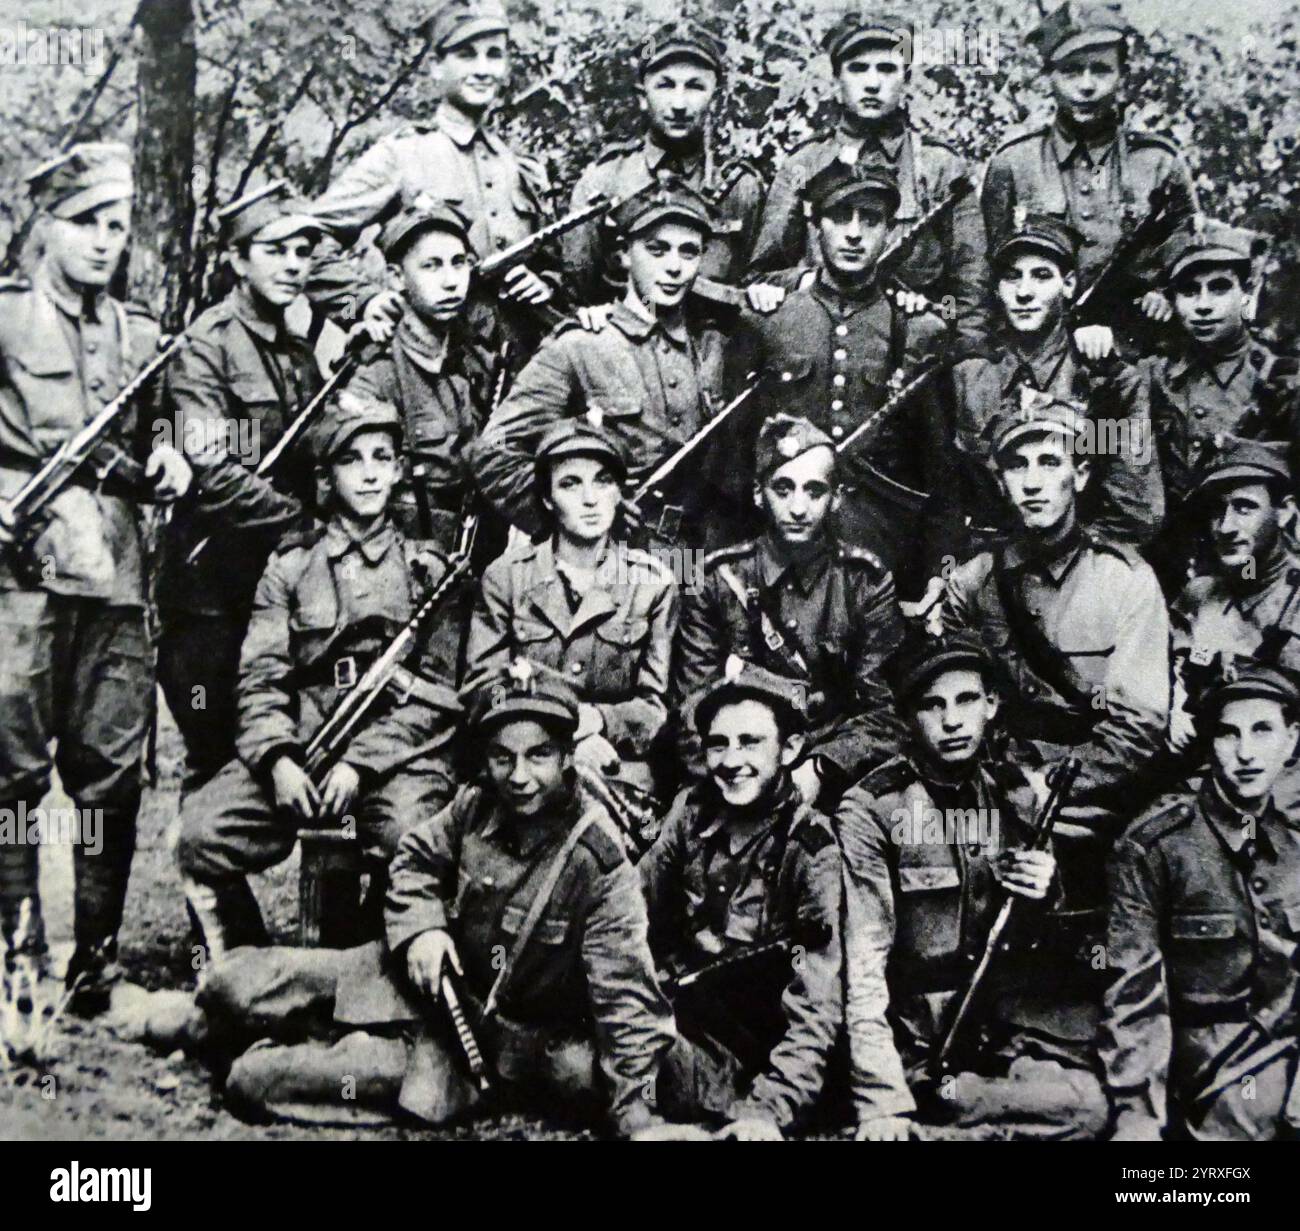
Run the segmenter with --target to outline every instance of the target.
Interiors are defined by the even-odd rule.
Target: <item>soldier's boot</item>
[[[243,946],[267,946],[270,941],[257,900],[244,876],[230,876],[217,881],[202,882],[186,876],[183,883],[189,914],[207,950],[209,964],[218,961],[231,950]]]
[[[83,822],[83,838],[74,847],[75,910],[74,915],[74,949],[66,974],[66,985],[71,993],[69,1010],[82,1016],[94,1016],[107,1008],[112,987],[120,980],[122,972],[118,962],[118,943],[135,844],[136,806],[97,809],[79,806]],[[85,840],[86,817],[99,816],[98,843],[88,844]]]
[[[40,973],[44,973],[48,957],[42,917],[38,879],[38,847],[31,843],[0,843],[0,937],[3,941],[4,973],[11,974],[20,960],[24,959]],[[0,805],[11,809],[17,816],[18,805]]]

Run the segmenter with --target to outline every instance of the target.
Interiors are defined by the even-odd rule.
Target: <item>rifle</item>
[[[788,929],[781,929],[766,940],[743,947],[694,969],[674,975],[666,981],[665,990],[670,1000],[678,994],[702,982],[706,983],[722,975],[728,974],[773,955],[788,951],[794,943],[793,933]]]
[[[121,391],[75,434],[64,441],[36,472],[30,476],[14,496],[0,500],[0,525],[17,535],[67,486],[77,472],[93,455],[110,428],[148,381],[189,343],[188,331],[182,331],[158,354],[140,369]]]
[[[835,445],[836,452],[842,455],[868,435],[876,431],[884,421],[890,417],[912,398],[914,394],[934,376],[952,364],[953,358],[946,355],[925,361],[917,365],[910,376],[904,374],[894,381],[894,392],[871,414],[850,433]]]
[[[490,1086],[485,1062],[475,1037],[470,1027],[450,976],[444,972],[440,981],[440,992],[471,1073],[478,1085],[480,1092],[486,1093]]]
[[[1003,944],[1002,938],[1010,923],[1019,897],[1008,892],[989,932],[981,958],[959,1003],[946,1032],[930,1064],[931,1076],[935,1080],[955,1070],[958,1045],[968,1027],[995,956]],[[1048,795],[1035,820],[1029,850],[1044,851],[1050,842],[1054,826],[1082,767],[1079,757],[1068,757],[1053,774]]]
[[[446,601],[469,571],[478,518],[469,514],[464,520],[456,550],[449,559],[447,571],[422,600],[416,610],[383,652],[339,701],[310,740],[305,751],[305,769],[318,787],[326,773],[342,755],[347,745],[382,694],[403,670],[403,662],[413,648],[421,629],[436,610]]]

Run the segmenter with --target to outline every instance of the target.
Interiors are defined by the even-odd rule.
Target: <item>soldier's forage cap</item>
[[[1201,215],[1191,215],[1160,248],[1159,259],[1171,284],[1187,269],[1198,264],[1232,264],[1248,266],[1267,249],[1268,237],[1260,232],[1235,226]]]
[[[571,737],[579,725],[579,700],[575,692],[554,670],[521,657],[474,683],[470,703],[470,723],[476,734],[483,734],[509,722],[530,720],[539,722],[549,728],[558,728]]]
[[[463,45],[477,38],[494,34],[509,34],[509,21],[503,5],[497,0],[448,0],[437,9],[432,19],[432,42],[436,51],[442,53]]]
[[[814,448],[825,447],[834,450],[834,443],[830,436],[805,418],[780,413],[767,418],[760,428],[756,442],[755,469],[756,478],[761,482],[782,466]]]
[[[994,253],[993,262],[994,266],[1003,266],[1014,256],[1024,251],[1045,252],[1069,271],[1077,268],[1078,254],[1084,239],[1081,233],[1066,221],[1049,215],[1018,210],[1013,221],[1013,230],[1001,243]]]
[[[970,630],[958,630],[935,636],[910,627],[901,644],[889,660],[887,674],[896,696],[902,703],[915,697],[933,680],[942,673],[955,670],[977,671],[988,680],[993,668],[993,659],[980,637]]]
[[[1085,2],[1068,2],[1046,16],[1038,26],[1027,35],[1027,41],[1038,50],[1047,65],[1084,48],[1121,44],[1133,31],[1124,16],[1119,3],[1085,0]]]
[[[568,457],[590,457],[600,459],[613,469],[621,481],[626,476],[628,465],[627,453],[623,446],[604,424],[603,415],[598,407],[593,406],[583,415],[564,419],[547,431],[538,444],[535,460],[535,476],[540,485],[546,471],[556,462]]]
[[[802,681],[778,675],[732,654],[726,662],[722,675],[698,693],[693,704],[693,723],[701,736],[706,736],[713,720],[722,707],[746,700],[756,700],[769,706],[778,717],[778,721],[786,731],[799,729],[804,723],[808,706],[807,685]]]
[[[36,205],[60,219],[72,219],[106,204],[130,199],[134,192],[131,151],[124,143],[107,142],[103,143],[81,143],[40,165],[25,178],[30,194]]]
[[[897,210],[900,199],[900,192],[896,176],[886,168],[875,166],[850,166],[836,158],[808,179],[802,190],[806,213],[810,216],[819,216],[838,206],[863,197],[883,199],[888,213],[892,215]]]
[[[862,11],[848,12],[825,36],[822,44],[830,58],[835,72],[853,51],[867,44],[891,44],[908,54],[910,50],[912,31],[911,22],[900,15]]]
[[[217,212],[222,243],[227,246],[248,242],[272,243],[300,234],[320,235],[323,231],[322,223],[310,213],[306,202],[294,195],[289,185],[282,179],[234,200]]]
[[[713,234],[715,225],[713,210],[705,199],[680,180],[666,180],[655,190],[635,197],[624,203],[615,213],[614,222],[618,233],[630,237],[642,233],[665,221],[679,221],[698,228],[708,237]]]
[[[1202,716],[1216,715],[1228,702],[1257,698],[1277,701],[1290,709],[1295,709],[1300,701],[1300,695],[1295,680],[1283,669],[1248,659],[1234,658],[1222,666],[1218,678],[1212,681],[1201,695],[1199,709]]]
[[[1079,403],[1022,386],[1018,402],[1004,405],[991,423],[990,428],[993,457],[999,457],[1025,437],[1047,433],[1067,436],[1072,441],[1086,430],[1087,420],[1086,408]]]
[[[435,200],[426,196],[420,196],[402,210],[384,226],[377,240],[378,247],[388,261],[396,262],[418,236],[433,230],[447,231],[461,239],[468,249],[470,245],[470,221],[450,203]]]
[[[1282,482],[1289,491],[1292,481],[1291,468],[1288,459],[1289,446],[1283,442],[1249,440],[1225,434],[1219,443],[1218,451],[1199,484],[1198,491],[1203,492],[1213,487],[1257,483]]]
[[[313,434],[313,454],[318,465],[325,465],[334,460],[358,434],[368,431],[386,431],[399,441],[402,433],[401,418],[396,408],[390,403],[358,395],[347,390],[340,392]]]
[[[643,78],[654,69],[670,62],[686,59],[705,64],[720,75],[724,69],[724,50],[721,41],[709,31],[695,22],[683,20],[659,26],[643,43],[638,54],[639,74]]]

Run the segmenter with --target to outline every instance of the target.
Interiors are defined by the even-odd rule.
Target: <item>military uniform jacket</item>
[[[678,619],[678,587],[670,572],[649,554],[615,542],[597,568],[596,581],[573,607],[566,594],[566,581],[550,540],[506,552],[486,568],[471,622],[468,649],[467,679],[521,656],[560,671],[582,700],[594,705],[603,717],[605,738],[624,754],[644,758],[667,717],[666,699],[672,650]]]
[[[786,564],[766,537],[709,554],[696,586],[685,595],[675,671],[675,693],[685,701],[718,677],[732,654],[808,685],[810,730],[804,752],[819,759],[823,773],[845,786],[896,751],[903,731],[882,675],[882,664],[897,646],[903,632],[891,574],[871,552],[828,538],[811,558],[799,564]],[[692,737],[691,756],[698,757],[698,737]]]
[[[900,122],[878,135],[856,136],[844,127],[797,147],[777,173],[768,194],[752,260],[756,271],[771,271],[818,263],[818,252],[802,210],[802,188],[814,176],[838,159],[857,164],[885,166],[897,176],[901,198],[894,225],[905,229],[944,198],[953,180],[967,169],[956,152]],[[955,309],[958,333],[963,339],[976,340],[986,332],[987,248],[980,211],[973,194],[915,240],[896,274],[903,284],[937,301],[950,296]]]
[[[723,336],[715,327],[699,327],[689,320],[671,328],[645,318],[620,301],[602,331],[590,333],[574,323],[559,328],[526,365],[473,448],[469,457],[481,492],[509,520],[534,535],[542,529],[533,501],[533,465],[536,448],[543,435],[557,420],[599,407],[606,428],[619,438],[630,455],[629,485],[635,487],[657,464],[689,438],[719,409],[723,372]]]
[[[309,464],[301,451],[292,451],[279,464],[279,489],[254,473],[260,458],[272,449],[294,417],[320,387],[321,379],[310,343],[262,310],[242,286],[195,321],[187,348],[167,367],[163,399],[177,442],[195,471],[191,494],[173,514],[167,536],[159,598],[161,606],[180,612],[212,615],[230,612],[245,615],[267,559],[279,536],[301,512],[300,500],[284,492],[308,493]],[[205,537],[209,542],[193,564],[188,560],[191,550]]]
[[[1300,827],[1272,805],[1250,827],[1209,778],[1199,793],[1162,801],[1132,824],[1113,848],[1108,875],[1110,907],[1106,950],[1113,977],[1106,996],[1101,1055],[1119,1129],[1155,1132],[1168,1122],[1167,1102],[1192,1095],[1215,1076],[1217,1056],[1252,1017],[1272,1035],[1296,1033],[1297,946],[1300,939]]]
[[[236,745],[241,759],[256,773],[268,772],[280,755],[302,760],[305,746],[332,708],[408,620],[421,593],[410,564],[419,545],[403,539],[387,520],[358,543],[338,518],[325,527],[290,539],[271,558],[259,583],[242,650],[238,688],[239,728]],[[459,633],[448,632],[428,637],[413,668],[352,739],[342,759],[371,780],[447,746],[461,708],[452,686]]]
[[[1083,767],[1064,815],[1084,823],[1125,804],[1124,789],[1141,775],[1143,763],[1157,752],[1167,723],[1170,687],[1168,613],[1153,571],[1132,549],[1083,532],[1048,560],[1036,560],[1022,543],[1014,543],[997,558],[987,551],[953,570],[948,579],[943,615],[945,627],[976,629],[1001,670],[1005,726],[1011,735],[1068,749],[1082,758]]]
[[[1176,145],[1162,137],[1131,132],[1120,126],[1090,142],[1077,139],[1054,121],[1010,137],[993,155],[988,165],[981,192],[981,205],[991,251],[1012,234],[1016,207],[1065,219],[1085,236],[1079,259],[1080,284],[1085,288],[1109,259],[1120,240],[1148,215],[1151,192],[1167,183],[1172,185],[1181,203],[1191,210],[1196,199],[1190,176]],[[1158,270],[1149,258],[1133,271],[1135,295],[1154,287]]]
[[[742,281],[756,236],[763,199],[763,185],[756,171],[743,162],[717,165],[707,144],[690,161],[674,157],[647,133],[640,138],[608,145],[580,176],[571,196],[570,211],[580,210],[600,194],[608,198],[627,196],[663,175],[671,175],[710,200],[718,217],[719,233],[709,242],[700,271],[702,277],[733,284]],[[610,246],[602,232],[601,218],[571,230],[562,238],[564,263],[576,299],[582,303],[621,299],[627,277],[614,266]]]
[[[965,988],[984,950],[989,930],[1006,896],[994,878],[990,863],[1000,850],[1026,844],[1034,809],[1033,792],[1013,765],[980,763],[965,781],[939,781],[910,753],[878,766],[844,796],[833,820],[844,858],[846,1017],[851,1065],[851,1087],[858,1120],[905,1114],[916,1108],[904,1074],[926,1063],[948,1022],[953,994]],[[999,990],[1009,994],[1026,980],[1025,965],[1003,956],[996,974]],[[1004,1007],[1012,1019],[1018,1017],[1014,1005],[995,1002],[993,1013]]]
[[[842,1025],[841,946],[839,931],[841,896],[840,856],[827,818],[801,803],[791,781],[785,779],[772,805],[770,817],[733,853],[726,814],[710,782],[679,793],[654,843],[638,864],[649,912],[652,946],[660,960],[672,956],[691,969],[788,931],[795,939],[802,961],[791,962],[789,979],[780,995],[780,1026],[764,1070],[727,1114],[732,1118],[759,1115],[786,1127],[804,1118],[821,1092],[829,1054]],[[757,1016],[771,1017],[771,1005],[739,1006],[738,1015],[757,1028]],[[815,935],[826,937],[819,947],[799,940]]]
[[[84,302],[59,289],[44,266],[28,282],[19,278],[0,282],[0,495],[12,497],[62,443],[88,423],[155,354],[160,333],[156,322],[139,308],[101,294]],[[46,523],[30,547],[40,587],[52,593],[105,600],[117,605],[142,607],[145,587],[137,511],[131,488],[113,484],[95,489],[94,462],[48,506]],[[152,418],[138,407],[125,409],[106,437],[108,449],[138,463],[149,453]],[[14,569],[10,551],[0,561],[0,589],[27,588],[28,584]]]
[[[594,1034],[600,1066],[609,1084],[613,1121],[625,1135],[645,1125],[654,1117],[648,1102],[662,1057],[676,1040],[672,1014],[656,982],[647,936],[646,906],[614,823],[602,814],[576,845],[529,941],[501,994],[501,1017],[556,1037]],[[405,835],[392,864],[384,919],[389,949],[403,961],[405,946],[431,928],[453,931],[469,989],[482,999],[494,982],[503,956],[512,953],[523,921],[581,809],[576,792],[561,810],[520,823],[513,820],[478,787],[464,787],[446,808]]]
[[[1148,384],[1139,368],[1113,356],[1093,364],[1076,351],[1070,333],[1062,323],[1029,352],[1015,346],[1016,334],[1005,330],[989,355],[966,358],[953,368],[953,391],[956,421],[951,437],[957,446],[965,506],[979,524],[986,524],[1004,501],[995,477],[987,469],[990,424],[1004,407],[1018,405],[1021,390],[1028,389],[1084,402],[1092,419],[1100,422],[1092,457],[1093,477],[1083,499],[1088,501],[1085,518],[1098,533],[1113,540],[1144,543],[1160,528],[1164,515],[1164,493],[1149,407]]]
[[[1172,356],[1149,356],[1142,364],[1149,386],[1150,406],[1170,512],[1182,506],[1216,452],[1215,439],[1221,432],[1262,440],[1295,440],[1297,406],[1300,402],[1296,359],[1277,355],[1259,341],[1244,333],[1236,345],[1223,353],[1211,352],[1188,341]]]

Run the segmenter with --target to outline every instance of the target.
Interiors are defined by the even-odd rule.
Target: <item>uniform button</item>
[[[1080,217],[1084,219],[1091,219],[1092,215],[1092,211],[1088,209],[1081,209],[1080,212]]]
[[[1193,412],[1196,418],[1204,418],[1206,414],[1205,408],[1201,407],[1196,407]]]
[[[680,426],[682,420],[679,414],[670,415],[670,424],[674,426]]]
[[[835,332],[837,336],[846,336],[848,332],[847,326],[840,324],[835,327]]]
[[[86,353],[91,354],[96,353],[97,345],[94,341],[86,341],[85,348]]]
[[[838,388],[842,388],[846,382],[846,377],[842,374],[837,374],[833,376],[832,381],[833,385]]]
[[[971,844],[969,848],[969,854],[972,856],[977,856],[980,852],[980,846],[977,842],[976,844]]]
[[[1257,877],[1252,880],[1252,888],[1257,892],[1261,892],[1265,890],[1267,883],[1265,879],[1260,877]]]
[[[833,351],[833,358],[837,360],[844,360],[847,356],[846,349],[840,348]]]
[[[493,182],[490,180],[484,180],[484,188],[491,189],[493,186]]]
[[[508,241],[503,237],[496,239],[496,245],[498,249],[504,250],[508,245]]]
[[[88,383],[89,387],[93,390],[98,390],[102,385],[102,379],[97,376],[91,379]]]
[[[1036,695],[1038,690],[1036,685],[1032,683],[1028,683],[1025,687],[1026,693],[1031,696]]]
[[[674,377],[670,377],[666,382],[669,387],[674,388],[678,386],[679,382],[678,378]]]
[[[843,428],[839,425],[832,425],[831,432],[832,437],[838,439],[843,435]]]
[[[1086,181],[1079,186],[1079,190],[1084,196],[1091,192],[1090,184]]]
[[[780,378],[784,382],[792,381],[793,374],[789,371],[783,371]]]
[[[583,667],[581,663],[575,662],[570,665],[571,673],[577,675],[582,673]]]
[[[834,399],[830,405],[832,410],[837,411],[842,410],[844,405],[843,401],[839,399]]]
[[[493,217],[494,218],[498,216],[498,211],[495,209],[489,209],[488,212],[489,217]]]
[[[491,877],[483,877],[481,882],[484,888],[493,888],[495,885],[495,879]]]

